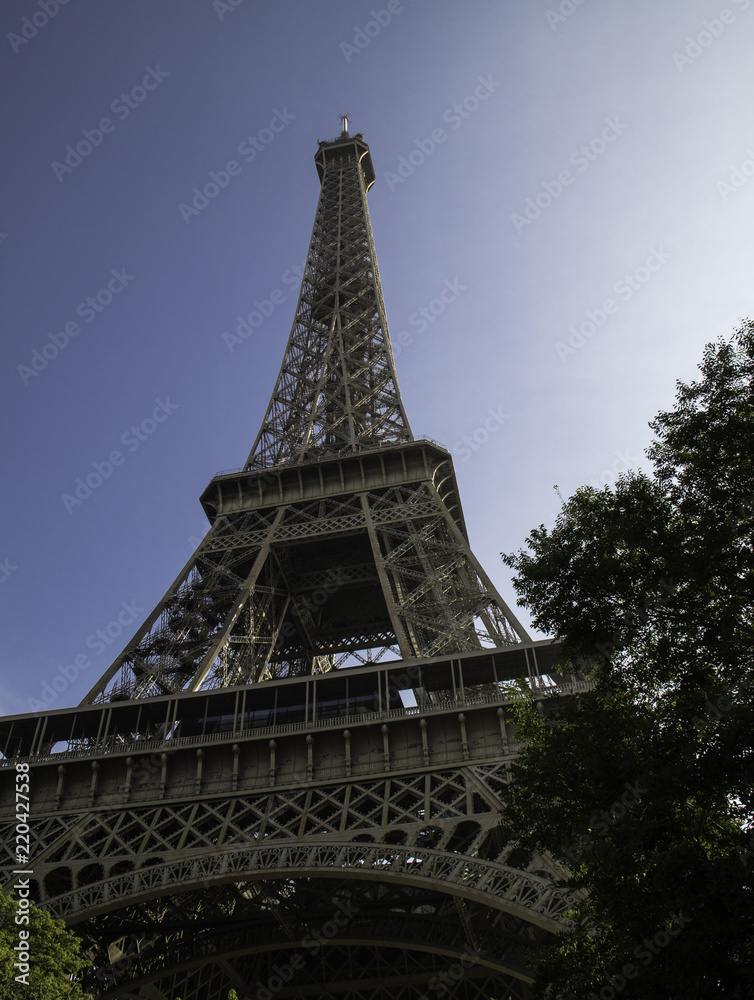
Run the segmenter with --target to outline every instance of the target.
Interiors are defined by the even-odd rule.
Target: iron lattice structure
[[[498,802],[516,748],[509,723],[511,683],[525,677],[543,699],[556,690],[543,679],[557,652],[552,644],[530,640],[470,550],[450,453],[432,441],[413,439],[398,389],[365,197],[375,177],[367,144],[346,132],[320,145],[315,158],[322,188],[299,300],[280,375],[250,457],[242,471],[215,476],[201,497],[211,529],[156,608],[79,707],[0,720],[2,837],[8,855],[14,856],[13,763],[31,767],[32,850],[14,861],[30,869],[36,899],[83,934],[94,965],[89,984],[99,996],[151,1000],[224,1000],[232,987],[240,997],[311,997],[356,1000],[528,997],[528,956],[554,933],[572,901],[553,881],[560,873],[549,861],[522,853],[501,824]]]
[[[315,160],[321,181],[321,191],[295,318],[279,377],[264,419],[246,466],[249,470],[294,462],[300,463],[330,455],[354,454],[374,446],[410,441],[412,436],[399,392],[365,196],[375,179],[369,148],[360,136],[333,143],[321,143]]]
[[[215,477],[201,499],[213,526],[202,544],[137,634],[88,695],[86,701],[144,697],[327,671],[356,657],[369,660],[391,649],[404,659],[518,644],[528,637],[469,549],[450,454],[430,441],[414,442],[397,385],[366,200],[374,175],[369,149],[361,137],[345,135],[334,142],[321,142],[315,159],[322,186],[296,314],[279,376],[251,455],[241,473]]]

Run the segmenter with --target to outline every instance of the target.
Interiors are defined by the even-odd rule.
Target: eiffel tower
[[[339,137],[319,143],[315,161],[322,186],[293,326],[270,404],[244,468],[215,476],[201,497],[210,530],[156,608],[78,707],[0,719],[0,799],[6,890],[27,870],[34,899],[81,934],[93,964],[86,986],[104,1000],[225,1000],[232,987],[240,998],[324,998],[328,1000],[524,999],[530,995],[532,952],[552,936],[573,899],[554,884],[554,863],[518,849],[501,822],[498,793],[508,777],[515,746],[510,720],[511,686],[524,680],[541,696],[557,650],[553,643],[531,641],[471,552],[450,453],[432,440],[414,440],[399,392],[365,196],[376,178],[368,146],[344,119]],[[15,840],[14,764],[30,766],[30,850]]]

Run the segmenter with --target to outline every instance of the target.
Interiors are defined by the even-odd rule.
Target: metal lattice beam
[[[413,439],[398,388],[365,194],[375,178],[368,148],[361,138],[346,136],[334,143],[322,143],[316,158],[322,184],[296,315],[278,379],[259,433],[246,465],[250,469],[309,461],[324,455],[353,453],[369,447]]]

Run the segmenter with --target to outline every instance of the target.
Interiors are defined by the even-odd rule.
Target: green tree
[[[594,688],[578,697],[548,701],[539,710],[528,696],[516,708],[521,752],[505,795],[508,821],[524,846],[548,852],[566,864],[578,903],[573,907],[571,930],[541,956],[537,994],[555,1000],[624,997],[658,1000],[754,996],[754,403],[754,324],[746,322],[731,340],[706,346],[697,382],[679,383],[675,407],[649,424],[657,438],[647,452],[654,474],[625,474],[612,489],[581,488],[564,505],[553,528],[532,530],[525,550],[503,558],[517,573],[513,584],[537,627],[562,642],[561,670],[590,678]]]
[[[73,932],[68,930],[62,920],[55,919],[32,903],[27,909],[19,907],[17,900],[0,891],[0,996],[5,1000],[82,1000],[89,997],[72,978],[89,964],[80,954],[80,940]],[[15,964],[26,956],[16,946],[28,944],[28,963]]]

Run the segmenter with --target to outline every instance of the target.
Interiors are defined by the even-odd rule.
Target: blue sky
[[[600,485],[643,463],[653,414],[673,403],[676,379],[692,379],[706,341],[729,334],[752,311],[751,248],[754,159],[753,81],[754,5],[747,0],[582,0],[391,1],[233,0],[9,0],[0,10],[4,145],[0,253],[4,333],[0,347],[4,444],[0,585],[3,638],[0,713],[22,712],[45,692],[54,708],[78,703],[178,573],[207,527],[197,498],[215,472],[243,464],[266,408],[289,332],[318,195],[315,140],[336,136],[342,111],[369,142],[378,179],[368,198],[402,394],[415,434],[438,440],[453,450],[472,546],[508,601],[514,595],[498,552],[520,548],[532,526],[552,522],[564,497],[584,483]],[[251,337],[230,346],[225,337],[258,302],[270,313]],[[76,483],[100,469],[101,484],[77,503]],[[214,183],[205,207],[187,212],[197,190]]]

